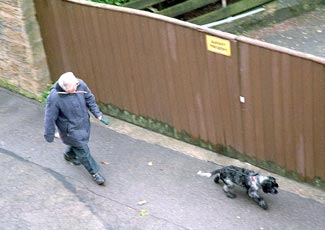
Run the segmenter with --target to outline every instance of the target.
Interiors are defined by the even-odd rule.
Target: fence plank
[[[244,143],[243,139],[244,135],[244,131],[242,122],[241,105],[240,99],[241,93],[240,77],[240,73],[239,66],[240,68],[239,57],[239,46],[237,42],[231,40],[231,51],[232,55],[231,58],[226,58],[226,64],[225,68],[229,71],[228,79],[229,83],[229,87],[228,90],[230,99],[231,113],[232,120],[231,120],[233,136],[233,142],[231,146],[238,151],[242,153],[244,152]]]
[[[250,66],[249,68],[251,69],[250,84],[252,84],[253,96],[253,102],[254,106],[253,107],[254,115],[255,131],[254,129],[256,141],[255,146],[256,144],[256,149],[255,156],[259,159],[266,160],[265,153],[265,148],[264,144],[265,144],[264,134],[263,129],[264,131],[263,108],[263,104],[264,102],[262,92],[263,89],[262,84],[262,72],[261,70],[262,66],[261,64],[262,62],[260,58],[261,56],[261,51],[258,47],[252,46],[250,48],[251,55],[250,60],[251,58]]]
[[[62,51],[62,39],[63,34],[58,32],[60,28],[60,24],[58,21],[58,17],[56,16],[58,7],[53,3],[55,2],[43,1],[37,0],[35,3],[35,7],[38,12],[43,12],[41,13],[49,17],[43,17],[39,21],[42,37],[44,41],[47,41],[47,43],[44,47],[47,57],[48,62],[50,62],[49,69],[52,75],[53,76],[57,76],[62,73],[62,66],[64,66],[64,58],[67,58]],[[48,25],[53,25],[51,30],[46,29]]]
[[[280,167],[285,167],[284,141],[285,137],[284,132],[284,118],[283,120],[284,113],[284,109],[283,102],[284,96],[282,78],[281,54],[278,52],[272,52],[271,65],[271,78],[273,79],[272,83],[273,97],[273,106],[274,118],[272,124],[274,127],[274,162],[277,162]]]
[[[184,102],[186,106],[186,115],[188,118],[188,124],[187,124],[189,128],[186,131],[189,133],[193,134],[194,137],[199,137],[198,129],[196,120],[194,107],[193,104],[194,99],[193,95],[191,79],[191,70],[190,65],[188,62],[188,56],[193,55],[193,53],[189,53],[190,50],[188,44],[189,31],[185,29],[186,30],[180,30],[177,34],[176,36],[179,41],[178,45],[179,49],[179,57],[181,61],[180,60],[179,66],[181,69],[180,78],[181,76],[180,81],[184,90],[183,92],[185,96],[184,97]]]
[[[292,107],[293,103],[292,96],[292,79],[293,75],[290,63],[290,55],[283,55],[281,63],[282,70],[281,74],[283,83],[283,99],[284,115],[283,120],[284,118],[284,131],[283,129],[285,140],[285,147],[284,152],[286,159],[286,169],[290,170],[295,171],[295,158],[294,149],[293,130],[294,126],[292,117],[293,113],[293,109]]]
[[[225,133],[224,128],[223,121],[222,116],[223,118],[223,108],[219,94],[219,79],[221,75],[221,71],[218,65],[218,59],[216,58],[216,54],[212,52],[207,52],[207,65],[209,76],[208,78],[209,82],[209,86],[207,90],[210,91],[211,104],[208,106],[212,108],[211,109],[212,114],[210,115],[212,116],[214,121],[214,125],[212,126],[213,130],[213,134],[215,137],[215,139],[208,139],[214,144],[218,144],[225,145],[226,143],[226,139],[224,133]],[[214,141],[211,140],[216,140]]]
[[[240,71],[241,69],[240,75],[241,83],[240,81],[242,91],[241,95],[245,98],[245,102],[242,106],[243,127],[244,131],[244,149],[245,149],[244,153],[252,157],[256,157],[256,141],[254,116],[253,90],[253,86],[250,79],[252,72],[250,61],[251,52],[250,45],[244,43],[240,43]]]
[[[148,23],[148,32],[150,37],[147,42],[150,48],[150,54],[152,61],[152,66],[150,66],[152,72],[151,73],[150,80],[152,89],[153,91],[154,105],[153,109],[157,111],[155,119],[166,122],[170,121],[169,115],[168,102],[169,102],[168,98],[168,94],[166,91],[166,77],[163,70],[165,68],[162,64],[162,59],[169,58],[169,56],[162,56],[161,45],[161,38],[157,32],[157,23],[160,29],[160,22],[147,21]],[[175,68],[173,65],[173,69]],[[154,48],[154,53],[153,51]]]
[[[305,174],[306,178],[311,179],[315,176],[314,166],[313,161],[314,163],[314,136],[313,131],[314,133],[313,127],[314,121],[313,116],[314,118],[313,101],[313,86],[315,79],[315,74],[313,70],[313,66],[311,61],[304,61],[302,64],[302,80],[303,96],[302,100],[303,108],[303,118],[302,122],[303,126],[304,145],[305,155],[304,159],[305,169]],[[305,77],[309,75],[311,77]]]
[[[176,45],[175,28],[166,23],[163,24],[163,29],[158,33],[161,38],[161,54],[163,58],[162,61],[164,68],[163,76],[167,77],[164,81],[167,93],[168,102],[170,107],[169,108],[170,117],[166,120],[168,124],[172,125],[174,127],[178,130],[183,130],[182,121],[183,117],[179,116],[182,112],[179,107],[179,99],[180,99],[178,90],[177,85],[178,80],[177,77],[179,72],[172,68],[177,60]]]
[[[196,67],[197,72],[194,73],[194,77],[197,79],[195,85],[199,84],[203,87],[198,87],[199,92],[199,96],[196,100],[198,105],[199,112],[198,117],[199,115],[200,127],[200,135],[201,139],[206,140],[215,140],[216,136],[214,130],[216,125],[214,119],[215,114],[212,109],[210,105],[214,104],[213,103],[213,99],[211,97],[215,93],[210,91],[210,86],[209,71],[206,65],[207,61],[207,50],[205,44],[205,33],[196,33],[194,30],[192,35],[195,39],[191,40],[193,41],[192,48],[195,54],[192,58],[194,63]]]
[[[313,129],[314,127],[314,154],[315,152],[314,159],[314,165],[315,175],[320,178],[325,178],[325,172],[324,168],[325,162],[325,153],[324,155],[325,149],[325,115],[324,117],[325,111],[325,82],[324,78],[325,74],[325,67],[321,65],[313,65],[313,69],[315,76],[313,83],[313,108],[314,112],[313,116],[314,124]]]
[[[85,12],[86,16],[83,16],[89,20],[87,31],[91,31],[92,30],[94,34],[98,34],[91,40],[94,46],[93,50],[96,58],[98,60],[94,67],[95,69],[95,76],[91,76],[91,78],[95,78],[96,82],[100,82],[104,80],[109,82],[110,73],[106,69],[110,69],[112,61],[108,59],[113,58],[111,54],[111,50],[108,43],[107,44],[107,39],[103,39],[106,35],[102,29],[104,24],[103,10],[98,10],[97,12],[93,11]],[[98,99],[105,97],[105,94],[109,98],[113,98],[113,92],[112,88],[105,87],[105,84],[98,84],[96,83]],[[100,49],[105,50],[104,54],[106,53],[110,55],[101,55],[98,57],[97,49],[98,51]]]
[[[272,75],[272,65],[268,64],[263,66],[262,63],[271,63],[271,50],[260,49],[260,55],[256,58],[260,58],[260,67],[261,83],[260,88],[262,103],[262,111],[263,129],[264,155],[264,159],[268,161],[274,161],[274,129],[273,122],[274,118],[273,103],[274,105],[273,98],[274,98],[272,86],[273,82]]]
[[[139,115],[144,116],[150,113],[150,107],[147,101],[151,94],[149,83],[147,79],[145,78],[148,74],[150,64],[146,62],[146,52],[144,52],[145,43],[145,39],[143,39],[142,30],[146,30],[145,22],[142,17],[136,16],[138,17],[133,17],[133,20],[131,20],[130,27],[134,30],[133,45],[130,49],[131,53],[132,53],[133,57],[131,57],[132,63],[128,64],[134,68],[133,72],[134,82],[133,82],[135,89],[139,111],[135,114]]]
[[[303,118],[303,95],[304,93],[302,85],[303,80],[302,73],[302,68],[301,70],[302,64],[301,59],[291,58],[292,78],[292,112],[291,116],[293,121],[293,134],[292,132],[294,143],[294,149],[293,149],[295,153],[294,157],[296,166],[295,170],[304,176],[304,153],[305,151],[303,129],[303,122],[302,124]]]

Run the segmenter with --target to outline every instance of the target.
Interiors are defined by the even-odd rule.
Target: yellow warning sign
[[[227,40],[212,36],[208,35],[206,35],[206,39],[207,49],[212,52],[213,52],[227,56],[231,56],[231,45],[229,40]]]

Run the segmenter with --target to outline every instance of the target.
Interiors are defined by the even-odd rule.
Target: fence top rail
[[[89,6],[121,12],[129,14],[137,15],[151,18],[162,21],[171,23],[180,26],[188,28],[202,32],[211,35],[234,41],[244,42],[245,43],[261,47],[278,52],[310,60],[325,65],[325,58],[319,57],[290,49],[276,45],[268,43],[254,39],[242,36],[239,36],[213,29],[206,28],[202,26],[183,21],[173,18],[145,11],[124,7],[117,6],[101,3],[93,2],[85,0],[60,0],[63,1]]]
[[[108,9],[111,10],[125,13],[129,14],[142,16],[147,17],[174,24],[184,27],[199,31],[220,37],[230,40],[235,40],[237,36],[229,33],[203,27],[195,24],[179,20],[174,18],[145,11],[129,8],[112,5],[101,3],[93,2],[85,0],[60,0],[63,1],[80,4],[81,5],[86,5],[104,9]]]
[[[249,38],[244,36],[237,36],[236,39],[237,41],[247,43],[245,44],[249,44],[257,46],[264,48],[282,53],[283,53],[294,56],[320,63],[321,64],[325,65],[325,58],[320,57],[310,54],[305,53],[276,45],[261,41],[254,39]]]

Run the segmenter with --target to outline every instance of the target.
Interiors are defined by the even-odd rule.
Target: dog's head
[[[266,193],[277,194],[278,192],[276,188],[280,187],[279,186],[277,183],[275,178],[270,176],[267,176],[266,178],[265,176],[261,182],[261,186],[264,193]]]

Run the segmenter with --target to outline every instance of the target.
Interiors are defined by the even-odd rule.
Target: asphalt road
[[[324,230],[325,218],[324,192],[301,184],[292,191],[287,188],[291,181],[284,179],[280,180],[280,192],[276,195],[263,195],[269,205],[269,211],[264,211],[248,198],[243,190],[237,189],[237,199],[228,199],[222,191],[222,186],[214,184],[212,179],[200,177],[196,174],[199,170],[209,171],[225,164],[237,164],[237,161],[229,158],[217,164],[188,155],[184,149],[192,149],[189,145],[171,139],[171,147],[165,147],[163,143],[166,137],[151,132],[111,118],[111,126],[106,126],[93,120],[90,147],[95,158],[101,165],[101,170],[108,180],[108,184],[104,187],[96,185],[82,166],[73,166],[63,160],[64,145],[58,139],[53,143],[46,143],[43,138],[43,119],[44,107],[39,103],[0,88],[0,164],[3,174],[0,189],[0,226],[2,230],[17,229],[71,229],[156,230],[211,230],[215,229],[222,230],[234,229],[249,230],[255,229],[304,230]],[[317,200],[310,196],[301,197],[301,192],[316,191]],[[198,156],[208,151],[192,147]],[[177,145],[186,146],[178,149]],[[139,137],[134,139],[135,133]],[[218,155],[211,152],[207,154]],[[144,201],[142,205],[137,203]]]

